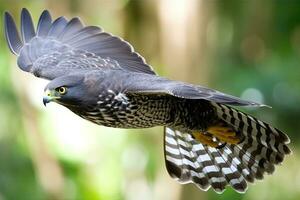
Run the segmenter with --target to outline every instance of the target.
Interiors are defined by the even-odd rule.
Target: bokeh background
[[[139,130],[125,130],[100,127],[79,118],[66,109],[56,104],[51,104],[45,108],[42,104],[43,88],[48,81],[40,80],[27,73],[23,73],[16,65],[16,58],[10,53],[4,40],[2,18],[0,36],[0,200],[11,199],[126,199],[130,200],[231,199],[300,199],[300,158],[299,154],[300,106],[300,3],[296,1],[269,0],[239,1],[159,0],[51,0],[0,0],[0,16],[6,10],[13,14],[19,23],[21,7],[29,9],[36,23],[43,9],[49,9],[54,17],[64,15],[68,17],[79,16],[87,24],[100,26],[107,31],[124,38],[132,44],[138,52],[142,54],[160,75],[175,79],[203,85],[237,96],[271,105],[274,108],[247,109],[246,111],[274,125],[289,134],[294,155],[288,157],[282,165],[278,167],[273,176],[266,176],[264,180],[251,185],[246,194],[238,194],[229,188],[220,196],[211,191],[204,192],[191,185],[181,185],[169,177],[165,168],[163,156],[163,127]]]

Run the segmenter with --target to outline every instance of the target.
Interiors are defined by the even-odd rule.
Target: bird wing
[[[133,79],[135,83],[129,85],[125,92],[138,95],[169,95],[180,98],[189,99],[202,99],[219,103],[231,105],[244,106],[267,106],[262,104],[250,101],[245,100],[211,89],[202,86],[176,81],[168,80],[168,79],[156,76],[150,76],[146,74],[142,76],[137,76]]]
[[[33,73],[34,75],[48,79],[53,79],[60,76],[68,74],[75,71],[86,70],[102,70],[106,68],[117,68],[135,72],[139,72],[151,74],[155,74],[151,66],[146,63],[143,57],[136,53],[131,45],[122,39],[105,32],[101,28],[94,26],[84,26],[81,22],[79,18],[72,18],[70,21],[63,17],[60,17],[53,21],[49,12],[46,10],[42,13],[38,21],[37,30],[35,30],[30,14],[27,9],[22,9],[21,16],[21,22],[20,35],[17,29],[14,21],[11,15],[5,11],[4,21],[5,27],[5,34],[8,45],[12,53],[18,56],[18,65],[22,70]]]

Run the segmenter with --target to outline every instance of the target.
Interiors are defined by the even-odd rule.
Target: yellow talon
[[[207,128],[208,129],[204,132],[196,132],[192,133],[195,139],[204,144],[208,145],[212,147],[219,147],[221,142],[222,143],[237,144],[239,143],[241,139],[231,127],[222,126],[222,124],[218,124]],[[217,140],[213,140],[214,137]]]
[[[232,144],[238,144],[240,141],[241,140],[237,137],[228,136],[220,135],[215,135],[215,137],[219,139],[221,141]]]
[[[221,141],[224,142],[232,144],[238,144],[240,142],[240,138],[235,134],[237,133],[233,131],[232,128],[228,127],[224,127],[216,125],[217,126],[208,127],[207,132],[211,134]]]
[[[210,136],[203,134],[205,133],[199,132],[193,132],[192,134],[196,140],[197,140],[203,144],[205,144],[212,147],[218,147],[219,145],[219,143],[212,140],[214,139]]]
[[[237,144],[241,141],[240,138],[234,137],[229,137],[225,140],[223,141],[227,141],[225,142],[232,144]]]
[[[230,136],[234,136],[237,134],[231,130],[233,129],[231,129],[227,127],[209,127],[207,130],[207,132],[212,133],[214,135],[221,135]]]

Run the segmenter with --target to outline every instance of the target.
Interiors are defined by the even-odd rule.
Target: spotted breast
[[[100,125],[111,127],[120,128],[144,128],[158,126],[164,126],[170,124],[173,118],[171,108],[172,110],[172,98],[163,95],[159,96],[155,95],[146,96],[142,95],[131,95],[111,90],[105,90],[98,96],[97,105],[90,105],[85,107],[85,109],[78,112],[76,109],[70,109],[72,110],[83,118]]]

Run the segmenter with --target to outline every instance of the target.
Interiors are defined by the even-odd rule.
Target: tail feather
[[[183,133],[177,130],[170,128],[165,128],[165,153],[166,165],[169,173],[175,178],[182,183],[194,183],[201,189],[206,190],[211,186],[216,192],[220,193],[224,191],[227,184],[231,185],[236,192],[245,192],[247,188],[247,182],[253,182],[257,179],[263,179],[265,173],[272,174],[275,169],[275,165],[282,163],[285,156],[291,152],[287,145],[290,139],[284,133],[277,129],[244,113],[238,111],[230,107],[220,104],[212,103],[220,120],[232,127],[237,133],[243,135],[243,140],[238,144],[227,144],[220,148],[214,148],[200,143],[190,135],[192,133]],[[176,156],[176,162],[173,161]]]
[[[209,155],[209,161],[210,165],[215,167],[216,172],[209,177],[210,183],[211,184],[213,188],[217,188],[218,189],[217,192],[220,192],[224,190],[226,185],[227,185],[227,181],[226,176],[225,178],[222,171],[226,166],[226,162],[221,158],[223,157],[219,157],[219,155],[207,148],[206,151],[208,157]],[[213,175],[215,175],[215,179],[219,180],[217,181],[213,181],[211,180]]]
[[[256,148],[256,152],[258,149],[267,148],[266,152],[268,160],[276,164],[281,163],[285,154],[289,154],[291,152],[287,145],[290,141],[286,134],[275,128],[274,128],[268,124],[234,109],[224,105],[218,104],[213,103],[217,110],[218,116],[223,120],[234,127],[236,130],[241,131],[244,136],[249,140],[248,144],[253,148],[253,144],[258,145],[258,148]]]
[[[227,182],[222,172],[221,165],[216,161],[216,157],[211,150],[212,149],[207,148],[203,148],[204,152],[204,155],[208,158],[204,159],[206,160],[202,159],[203,166],[204,164],[203,171],[205,175],[207,175],[208,181],[209,179],[209,184],[214,188],[216,192],[221,192],[224,190],[227,183]],[[201,157],[201,155],[197,155],[199,156],[200,159]]]
[[[277,151],[285,154],[289,154],[289,148],[283,148],[282,150],[282,145],[290,143],[288,136],[279,130],[273,127],[266,123],[256,119],[251,116],[227,106],[221,104],[211,103],[216,107],[218,116],[226,122],[233,126],[237,130],[241,131],[246,136],[251,137],[256,140],[261,144],[269,148],[271,147],[273,151]]]
[[[239,174],[239,170],[234,166],[237,165],[227,161],[223,156],[219,154],[219,149],[205,146],[192,138],[190,134],[174,130],[170,128],[165,128],[165,157],[167,169],[170,175],[181,183],[193,183],[203,190],[208,190],[211,186],[216,192],[221,193],[225,190],[225,185],[230,184],[236,191],[242,192],[246,190],[247,184],[243,177]],[[187,151],[190,150],[190,157],[188,156]]]
[[[227,146],[223,148],[225,149],[220,149],[219,152],[224,158],[224,160],[227,160],[227,163],[232,163],[233,166],[238,169],[239,173],[240,171],[243,177],[244,177],[246,181],[251,182],[251,183],[254,182],[254,175],[252,171],[245,166],[243,162],[236,158],[238,156],[234,155],[234,152]]]
[[[238,169],[234,163],[232,163],[228,162],[228,158],[226,156],[216,149],[211,147],[207,148],[207,151],[214,161],[214,164],[220,168],[221,173],[221,177],[225,177],[226,181],[226,183],[224,180],[224,184],[219,188],[221,193],[224,190],[227,183],[237,190],[242,190],[246,188],[247,188],[247,184],[243,179],[238,171]],[[212,186],[213,188],[217,188],[213,185]]]
[[[249,152],[244,150],[245,147],[242,148],[240,145],[236,145],[235,147],[231,146],[231,147],[234,151],[234,155],[239,158],[242,163],[243,163],[246,168],[247,169],[252,173],[254,178],[258,179],[262,179],[263,177],[263,173],[264,169],[259,168],[259,165],[257,160]],[[249,151],[251,151],[250,149]]]
[[[203,172],[203,167],[201,157],[195,155],[203,150],[202,144],[196,144],[194,145],[190,142],[193,138],[184,138],[182,133],[178,131],[174,131],[166,127],[165,132],[165,157],[167,169],[170,175],[181,183],[185,183],[194,182],[197,186],[203,190],[207,190],[209,186],[209,182],[207,176]],[[189,157],[185,158],[185,152],[191,152]]]

